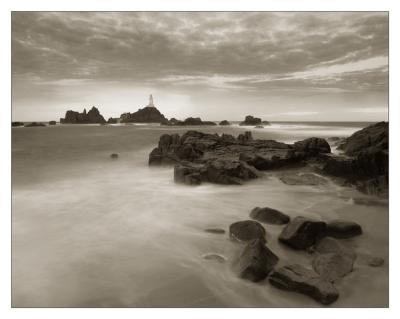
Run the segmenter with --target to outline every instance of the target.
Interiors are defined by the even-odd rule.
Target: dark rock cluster
[[[181,136],[177,134],[165,134],[160,137],[158,145],[149,155],[149,165],[175,164],[174,177],[175,181],[191,185],[197,185],[204,181],[221,184],[241,184],[245,181],[259,177],[260,171],[284,167],[299,163],[308,158],[317,156],[331,151],[329,145],[321,139],[308,139],[293,145],[278,142],[271,140],[254,140],[250,131],[236,137],[226,134],[208,134],[196,131],[188,131]]]
[[[56,125],[56,121],[49,121],[49,125]]]
[[[24,123],[22,122],[18,122],[16,121],[11,123],[12,127],[24,126]]]
[[[210,121],[203,121],[200,117],[192,118],[194,117],[189,117],[182,121],[174,118],[169,119],[171,120],[166,120],[160,123],[163,125],[172,126],[201,126],[205,125],[212,126],[218,125],[214,122]],[[225,125],[227,124],[222,124]]]
[[[28,124],[23,125],[26,127],[45,127],[46,125],[42,123],[38,122],[32,122]]]
[[[324,305],[328,305],[336,301],[339,297],[340,291],[335,285],[353,271],[357,255],[355,251],[336,238],[351,238],[362,234],[362,227],[353,221],[337,220],[326,222],[299,216],[292,219],[287,215],[275,209],[267,207],[262,208],[256,207],[250,213],[250,217],[257,220],[246,220],[233,223],[229,228],[229,236],[232,241],[238,243],[243,243],[241,250],[231,261],[232,269],[240,278],[254,282],[258,282],[267,279],[270,284],[277,288],[306,295]],[[288,260],[282,261],[267,245],[266,236],[269,236],[265,227],[259,221],[265,224],[286,225],[281,231],[278,239],[284,245],[297,251],[304,251],[305,256],[310,256],[310,264],[303,265],[296,263],[292,263]],[[361,256],[364,264],[374,267],[379,267],[384,263],[384,259],[374,256]],[[226,258],[218,254],[209,253],[203,256],[204,259],[226,262]],[[219,231],[215,233],[224,233]]]
[[[379,122],[356,132],[352,135],[342,141],[338,148],[343,151],[343,155],[330,156],[322,170],[327,174],[343,178],[352,184],[356,185],[358,189],[366,193],[371,194],[387,196],[389,175],[389,127],[388,122]]]
[[[86,109],[81,113],[70,110],[66,112],[65,118],[61,118],[60,121],[61,124],[93,124],[97,123],[101,124],[106,122],[104,118],[96,107],[92,107],[89,111],[90,112],[86,112]]]

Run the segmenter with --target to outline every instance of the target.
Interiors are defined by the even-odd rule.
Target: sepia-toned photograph
[[[11,307],[16,308],[341,308],[388,308],[389,303],[389,11],[246,11],[242,12],[202,11],[12,11],[11,19]]]

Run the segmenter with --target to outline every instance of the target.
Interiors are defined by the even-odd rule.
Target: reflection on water
[[[363,196],[350,189],[340,187],[332,183],[322,186],[287,186],[271,175],[242,186],[223,186],[206,184],[198,187],[175,185],[172,179],[172,167],[148,168],[147,155],[164,131],[186,131],[187,128],[169,128],[140,126],[59,126],[43,128],[25,128],[13,130],[13,218],[13,306],[138,306],[142,307],[161,306],[199,307],[204,306],[269,307],[318,306],[314,301],[304,296],[277,290],[265,282],[255,284],[238,279],[229,266],[229,261],[225,264],[201,258],[205,253],[218,253],[231,260],[240,247],[228,239],[228,235],[205,233],[204,228],[217,227],[227,229],[232,222],[247,219],[251,209],[256,206],[271,206],[293,216],[302,215],[324,219],[345,218],[361,223],[366,234],[348,242],[360,251],[378,253],[384,257],[388,256],[387,205],[373,206],[355,205],[351,198]],[[386,265],[382,268],[371,268],[360,266],[339,285],[341,297],[334,306],[386,306],[388,301],[388,270]],[[292,251],[280,245],[276,239],[282,227],[266,225],[268,245],[281,259],[311,264],[307,254]],[[289,134],[270,129],[262,132],[256,131],[254,135],[286,141],[295,138]],[[238,134],[243,129],[234,127],[226,128],[214,127],[205,130]],[[111,160],[108,155],[115,152],[121,154],[118,160]]]

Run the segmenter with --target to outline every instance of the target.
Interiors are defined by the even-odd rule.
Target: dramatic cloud
[[[379,12],[319,13],[281,13],[259,12],[211,13],[113,12],[91,13],[15,12],[12,16],[12,59],[15,108],[43,100],[45,94],[61,107],[62,88],[66,91],[83,86],[113,89],[109,92],[125,87],[141,88],[143,93],[148,89],[180,96],[186,101],[199,96],[199,90],[216,98],[207,102],[215,106],[220,101],[228,101],[228,95],[236,100],[239,94],[244,102],[246,94],[250,101],[264,96],[267,101],[271,98],[288,98],[281,103],[288,106],[298,96],[318,96],[315,102],[324,103],[323,98],[341,100],[346,107],[363,108],[356,100],[361,95],[370,96],[374,104],[365,107],[386,108],[388,64],[388,14]],[[301,110],[312,117],[319,111]],[[191,114],[196,103],[192,103],[190,112],[182,110],[181,114]],[[254,112],[262,112],[260,104]],[[197,110],[199,114],[208,114],[203,110]],[[115,115],[110,107],[106,112]],[[81,96],[80,101],[86,101],[87,97]],[[286,113],[296,114],[289,108]],[[221,115],[214,113],[216,117],[223,117],[221,109]],[[78,97],[72,104],[78,104]]]

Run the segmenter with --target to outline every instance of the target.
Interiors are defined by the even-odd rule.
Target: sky
[[[249,114],[273,121],[374,121],[387,120],[388,112],[388,14],[383,12],[155,12],[12,12],[12,115],[14,121],[37,121],[58,120],[69,110],[81,111],[95,105],[105,117],[118,117],[125,112],[133,112],[147,105],[149,95],[153,94],[155,106],[166,116],[181,119],[191,116],[198,116],[205,120],[241,120]]]

